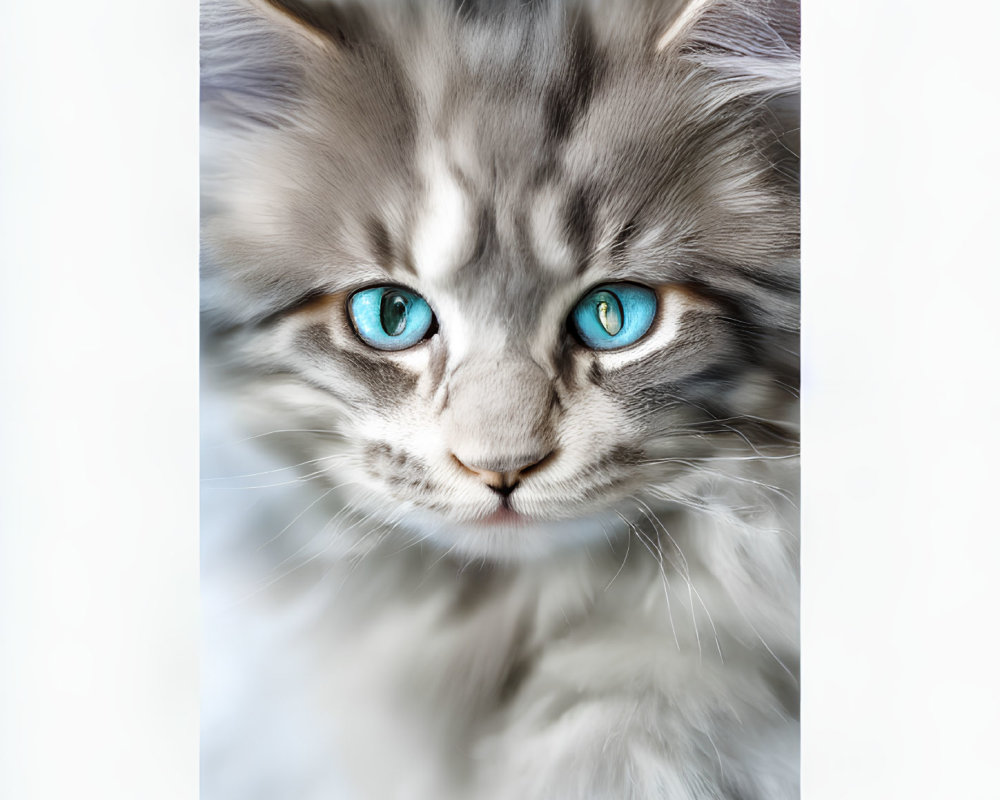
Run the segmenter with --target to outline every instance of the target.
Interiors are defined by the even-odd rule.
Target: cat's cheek
[[[589,453],[591,458],[612,447],[642,439],[645,429],[641,420],[629,413],[626,405],[612,385],[616,376],[605,373],[591,360],[576,390],[570,393],[565,403],[565,412],[559,426],[560,438],[566,448],[582,457]]]
[[[395,409],[412,403],[420,379],[427,372],[429,360],[427,345],[419,345],[404,351],[386,352],[367,347],[350,335],[346,335],[328,322],[320,321],[296,328],[290,339],[286,364],[315,384],[326,388],[335,396],[349,401],[355,412],[361,415],[390,413]]]

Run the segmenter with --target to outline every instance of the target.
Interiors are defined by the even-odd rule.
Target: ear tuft
[[[797,0],[688,0],[656,42],[657,52],[672,51],[685,60],[696,62],[730,82],[739,94],[781,95],[798,92],[799,83],[799,6]]]
[[[308,65],[332,52],[332,42],[306,21],[296,16],[283,4],[266,0],[203,0],[201,7],[201,99],[203,116],[210,120],[220,116],[233,121],[279,127],[289,116],[306,83]]]

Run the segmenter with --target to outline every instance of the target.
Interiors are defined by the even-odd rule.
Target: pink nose
[[[480,464],[474,463],[467,463],[454,454],[452,454],[456,462],[465,470],[476,475],[491,489],[502,496],[506,497],[516,488],[522,475],[538,467],[551,456],[552,451],[539,457],[535,456],[490,460],[486,459],[476,460]]]

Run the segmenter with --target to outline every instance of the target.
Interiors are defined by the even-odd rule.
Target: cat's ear
[[[800,60],[799,45],[799,0],[686,0],[658,32],[655,45],[658,57],[673,57],[699,65],[712,82],[710,110],[722,103],[741,98],[750,99],[756,109],[762,129],[767,131],[759,145],[774,168],[775,175],[794,184],[798,181]]]
[[[231,123],[235,120],[278,127],[293,114],[297,102],[306,89],[310,74],[317,68],[336,58],[338,52],[346,48],[359,20],[332,12],[321,14],[294,0],[202,0],[200,25],[202,114],[208,118],[223,116]]]
[[[700,64],[715,73],[733,94],[744,95],[755,94],[771,96],[795,94],[799,88],[799,3],[795,0],[686,0],[664,25],[655,42],[656,51]]]

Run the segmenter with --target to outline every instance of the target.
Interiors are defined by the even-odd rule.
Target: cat
[[[204,798],[319,798],[784,800],[798,796],[798,8],[785,0],[574,0],[340,3],[281,0],[202,0],[203,599],[203,794]]]

